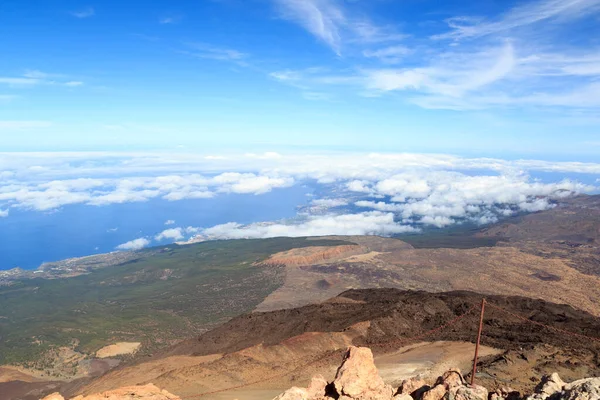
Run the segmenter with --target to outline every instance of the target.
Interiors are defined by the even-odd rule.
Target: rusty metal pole
[[[474,357],[473,364],[473,368],[470,383],[471,387],[472,385],[473,387],[475,378],[479,347],[483,325],[485,306],[486,301],[484,297],[482,300],[481,306],[481,310],[479,327]]]

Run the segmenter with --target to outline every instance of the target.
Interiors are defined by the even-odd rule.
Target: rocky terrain
[[[285,387],[308,384],[312,375],[333,376],[348,345],[371,347],[386,384],[399,386],[404,379],[418,373],[427,379],[435,377],[453,365],[467,371],[471,364],[473,345],[479,320],[477,309],[481,301],[481,295],[468,292],[435,293],[381,289],[365,290],[351,290],[320,304],[270,312],[258,312],[241,316],[195,339],[187,340],[147,360],[139,360],[134,365],[122,366],[93,381],[74,388],[67,388],[64,394],[71,396],[79,394],[88,395],[128,385],[152,383],[182,397],[223,390],[222,394],[205,395],[206,399],[245,398],[272,398]],[[533,390],[539,376],[557,371],[568,380],[600,375],[600,343],[549,329],[516,318],[491,306],[493,304],[532,321],[592,337],[600,331],[600,319],[571,307],[522,297],[488,296],[489,306],[485,314],[478,381],[491,388],[508,381],[514,389],[524,392]],[[438,331],[430,331],[454,320],[453,324]],[[240,386],[244,387],[231,391],[227,389]],[[460,320],[455,319],[468,311]]]
[[[162,390],[152,384],[149,384],[141,386],[135,386],[125,387],[110,391],[94,394],[87,396],[77,396],[69,400],[131,400],[135,399],[152,400],[181,400],[181,398],[172,394],[165,390]],[[65,398],[57,392],[44,397],[42,400],[65,400]]]
[[[564,382],[557,373],[543,376],[541,381],[529,395],[520,393],[506,386],[497,388],[491,392],[484,387],[476,384],[470,385],[465,379],[458,368],[449,369],[434,380],[426,380],[417,376],[403,381],[399,387],[393,387],[385,383],[379,375],[370,349],[365,347],[350,347],[336,373],[333,381],[328,382],[321,374],[312,378],[307,388],[293,387],[280,394],[273,400],[326,400],[330,399],[357,400],[439,400],[443,399],[466,400],[493,400],[512,399],[543,400],[547,399],[560,400],[590,400],[600,398],[600,378],[585,378],[569,383]]]
[[[564,382],[557,373],[543,376],[532,392],[521,393],[505,385],[496,387],[490,390],[483,386],[468,383],[459,368],[451,368],[435,379],[416,376],[403,380],[398,387],[389,385],[381,377],[375,364],[373,354],[369,348],[349,346],[332,381],[328,381],[321,375],[313,376],[306,387],[292,387],[277,396],[272,400],[440,400],[444,399],[463,400],[547,400],[597,400],[600,396],[600,378],[585,378],[569,383]],[[125,387],[86,396],[78,395],[70,400],[131,400],[135,399],[148,400],[181,400],[182,398],[160,389],[152,383],[144,385]],[[66,400],[60,393],[54,392],[41,400]]]
[[[284,284],[266,297],[257,307],[259,312],[300,306],[327,299],[351,288],[390,287],[409,290],[425,290],[435,292],[454,290],[471,290],[483,293],[495,294],[529,296],[553,302],[566,303],[600,316],[600,275],[591,275],[582,271],[588,264],[579,264],[577,269],[573,265],[589,253],[600,258],[600,249],[573,249],[563,257],[554,257],[550,254],[533,254],[522,246],[501,246],[467,249],[437,248],[416,249],[402,241],[388,238],[358,237],[345,237],[357,245],[348,256],[341,252],[334,258],[325,257],[321,248],[315,247],[302,248],[302,257],[294,256],[288,252],[272,255],[267,261],[271,263],[278,262],[285,268]],[[330,248],[329,253],[337,249]]]

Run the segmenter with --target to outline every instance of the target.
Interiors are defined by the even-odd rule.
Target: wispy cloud
[[[291,20],[297,23],[331,47],[335,52],[339,54],[341,50],[341,31],[348,22],[344,12],[334,1],[328,0],[274,0],[279,7],[282,18]]]
[[[485,51],[478,54],[453,54],[451,58],[443,54],[439,63],[425,67],[395,70],[377,70],[367,74],[367,84],[370,89],[385,91],[400,90],[413,90],[451,97],[460,97],[467,92],[477,90],[507,77],[515,66],[516,61],[513,46],[509,42],[502,47]]]
[[[0,76],[0,84],[5,84],[10,87],[17,88],[30,87],[38,85],[43,85],[76,86],[80,86],[84,83],[80,81],[67,80],[67,76],[63,74],[48,73],[37,70],[26,70],[21,76],[11,77],[4,77]]]
[[[391,64],[393,63],[397,63],[403,60],[411,51],[408,47],[400,45],[396,45],[398,46],[393,46],[382,48],[375,50],[364,50],[363,55],[368,58],[376,58],[382,61],[382,62]]]
[[[401,40],[407,36],[399,34],[389,27],[381,27],[375,25],[363,17],[356,17],[352,15],[344,4],[336,0],[273,0],[277,6],[281,17],[294,22],[301,26],[331,48],[336,54],[341,55],[345,43],[377,43]]]
[[[84,9],[70,12],[71,15],[77,18],[87,18],[92,16],[95,15],[95,11],[93,7],[89,7]]]
[[[377,26],[357,11],[356,5],[336,0],[272,0],[277,6],[281,17],[296,23],[330,47],[348,63],[336,71],[310,71],[291,67],[272,71],[269,75],[272,79],[299,88],[299,97],[309,93],[325,93],[334,98],[336,87],[344,86],[362,96],[372,97],[396,93],[395,100],[429,109],[472,110],[516,107],[561,109],[566,113],[570,110],[580,109],[591,110],[600,108],[598,97],[600,74],[600,49],[592,39],[593,33],[582,41],[564,40],[564,33],[585,18],[597,18],[600,13],[600,0],[539,0],[521,3],[496,15],[479,16],[457,15],[446,20],[447,26],[439,33],[425,37],[406,36],[387,26]]]
[[[489,20],[481,18],[466,17],[462,16],[448,19],[447,22],[451,30],[445,34],[434,35],[435,39],[453,39],[476,38],[506,32],[518,28],[554,19],[559,19],[563,22],[583,17],[600,11],[600,2],[596,0],[539,0],[532,2],[527,2],[514,8],[495,19]]]
[[[234,62],[240,65],[246,65],[245,61],[249,56],[248,54],[234,49],[214,46],[202,43],[188,43],[187,46],[194,50],[190,51],[181,51],[181,53],[195,57],[200,58],[222,61],[229,61]]]
[[[159,24],[164,25],[174,24],[178,24],[182,20],[182,16],[178,15],[173,15],[169,16],[166,16],[159,19]]]
[[[31,86],[36,85],[43,82],[39,79],[30,78],[24,77],[0,77],[0,84],[4,84],[8,85],[12,87],[27,86]]]

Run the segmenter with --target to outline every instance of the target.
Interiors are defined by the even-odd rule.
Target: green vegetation
[[[307,240],[303,238],[276,238],[263,240],[214,241],[182,246],[173,245],[145,250],[142,258],[120,265],[97,270],[89,274],[71,278],[23,280],[9,287],[0,287],[0,364],[26,364],[41,367],[44,362],[40,355],[57,346],[70,346],[74,340],[78,343],[76,350],[90,355],[107,344],[119,341],[142,341],[144,352],[150,353],[173,342],[193,336],[232,317],[251,310],[283,283],[283,270],[275,266],[259,266],[255,265],[273,253],[299,247],[349,244],[342,241],[320,240]]]

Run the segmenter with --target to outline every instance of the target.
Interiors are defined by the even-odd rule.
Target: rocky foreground
[[[333,382],[329,383],[321,376],[314,376],[307,388],[294,387],[277,396],[274,400],[426,400],[513,400],[521,399],[532,400],[600,400],[600,377],[583,379],[568,383],[563,382],[557,374],[543,377],[534,394],[526,396],[506,387],[490,392],[482,386],[467,384],[459,369],[450,369],[441,376],[430,386],[421,377],[414,377],[404,381],[398,389],[384,383],[375,366],[371,349],[364,347],[350,347],[339,369]]]
[[[272,400],[483,400],[600,400],[600,377],[582,379],[567,384],[556,373],[542,377],[533,394],[522,394],[507,387],[500,387],[491,392],[483,386],[468,384],[459,370],[455,368],[447,371],[431,385],[419,376],[404,380],[398,389],[384,383],[374,363],[373,354],[369,348],[352,346],[348,350],[333,382],[328,382],[322,375],[314,376],[307,388],[292,387]],[[186,400],[150,384],[142,386],[132,386],[87,396],[77,396],[70,400]],[[58,393],[54,393],[41,400],[66,400]]]

